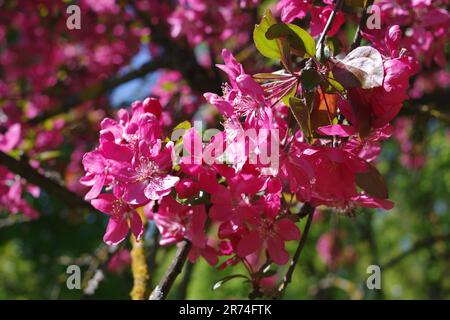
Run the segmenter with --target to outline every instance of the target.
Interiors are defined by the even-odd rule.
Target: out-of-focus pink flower
[[[109,272],[120,274],[121,273],[127,268],[130,266],[131,262],[131,258],[129,250],[125,249],[121,249],[123,250],[120,250],[112,256],[108,264],[107,268]]]

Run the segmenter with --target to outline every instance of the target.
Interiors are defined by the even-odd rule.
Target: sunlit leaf
[[[382,85],[384,76],[384,71],[382,57],[380,53],[375,48],[364,46],[351,51],[343,60],[333,59],[334,64],[333,73],[336,80],[337,80],[345,87],[360,87],[364,89],[368,89],[378,87]]]
[[[298,55],[304,57],[311,57],[315,55],[315,43],[314,39],[310,36],[308,32],[294,24],[276,23],[269,28],[266,33],[266,37],[271,40],[280,39],[284,39],[284,41],[288,41],[292,50]]]
[[[277,39],[275,40],[270,40],[266,38],[266,33],[269,28],[276,23],[276,20],[274,19],[270,9],[267,9],[262,19],[260,24],[255,26],[253,34],[253,39],[256,47],[261,54],[266,57],[277,60],[281,60],[282,56],[281,52],[282,48],[281,41]]]

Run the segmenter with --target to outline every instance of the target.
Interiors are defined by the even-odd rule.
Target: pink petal
[[[231,204],[224,204],[226,205],[219,204],[215,204],[210,208],[209,212],[211,219],[218,221],[225,221],[229,219],[233,212],[232,213],[232,208]]]
[[[206,237],[204,228],[207,216],[206,215],[205,207],[202,205],[195,206],[191,206],[193,211],[190,223],[189,233],[189,237],[194,246],[201,248],[205,247],[207,239]]]
[[[279,265],[283,265],[287,263],[289,259],[289,255],[288,253],[285,249],[283,240],[280,238],[274,237],[276,238],[270,238],[267,243],[268,247],[269,254],[271,258],[275,263]]]
[[[92,206],[98,210],[104,213],[109,214],[112,212],[112,203],[117,199],[111,194],[100,194],[97,199],[93,199],[91,202]]]
[[[300,238],[300,232],[299,230],[293,221],[287,218],[285,218],[276,222],[276,226],[278,233],[278,234],[282,239],[286,241],[297,240]]]
[[[126,185],[124,195],[123,197],[124,201],[130,204],[135,205],[139,205],[147,203],[149,200],[146,196],[144,192],[144,191],[146,187],[145,183],[138,182],[134,183],[130,183]]]
[[[122,219],[118,220],[111,218],[110,217],[105,234],[103,238],[104,242],[109,245],[115,245],[119,243],[125,239],[128,233],[128,224],[126,220],[127,219]]]
[[[328,126],[323,126],[318,128],[317,131],[319,134],[329,136],[333,136],[348,137],[356,134],[356,130],[354,127],[346,125],[326,125]]]
[[[101,148],[102,150],[104,155],[109,159],[115,160],[118,161],[131,161],[132,157],[133,157],[133,153],[131,149],[125,146],[118,145],[113,142],[109,141],[102,143]]]
[[[170,193],[170,189],[179,181],[179,177],[168,175],[165,176],[157,176],[151,179],[148,184],[146,188],[144,189],[144,193],[147,198],[151,200],[158,200],[162,197]]]
[[[106,176],[102,174],[103,175],[96,175],[94,179],[94,183],[92,187],[89,192],[85,195],[85,200],[90,200],[96,198],[101,192],[103,188],[106,178]]]
[[[130,224],[131,230],[137,241],[140,239],[144,231],[143,223],[142,222],[141,218],[138,213],[134,212],[133,213],[130,220]]]
[[[245,257],[255,252],[262,247],[263,243],[263,242],[259,234],[256,230],[254,230],[248,234],[243,237],[240,241],[237,248],[237,252],[238,256],[243,257]]]
[[[0,145],[0,150],[6,152],[10,151],[15,148],[18,143],[20,142],[21,136],[21,125],[18,123],[11,125],[7,131],[4,135],[2,143],[2,145]]]
[[[86,172],[100,173],[99,174],[104,172],[105,167],[105,163],[104,158],[99,151],[95,151],[89,152],[84,155],[83,158],[82,162]]]

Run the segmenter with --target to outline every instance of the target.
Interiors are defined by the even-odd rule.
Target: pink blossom
[[[289,254],[285,249],[284,242],[294,240],[298,240],[300,237],[300,232],[294,223],[289,218],[284,218],[277,220],[275,218],[272,214],[259,216],[257,219],[250,220],[252,227],[249,233],[243,236],[237,247],[237,254],[241,257],[245,257],[263,248],[267,248],[270,257],[276,264],[283,265],[287,263],[289,259]]]
[[[91,203],[95,208],[109,216],[109,220],[103,240],[107,245],[115,245],[123,241],[127,237],[130,228],[137,241],[139,240],[144,230],[141,218],[134,208],[125,203],[122,198],[112,194],[108,194],[101,194],[95,199],[91,200]]]
[[[131,258],[129,250],[125,249],[122,249],[115,253],[111,258],[108,264],[107,268],[110,272],[119,274],[125,269],[130,266],[131,262]]]
[[[139,144],[139,150],[131,162],[132,165],[110,173],[119,181],[124,182],[124,200],[132,205],[144,204],[152,200],[158,200],[170,193],[171,189],[179,180],[179,178],[168,173],[172,166],[173,148],[173,143],[167,143],[165,147],[161,149],[162,142],[158,139],[153,145],[149,145],[142,140]]]
[[[160,200],[158,212],[153,215],[153,219],[160,232],[162,237],[160,241],[161,245],[166,245],[178,242],[184,239],[191,241],[193,246],[203,250],[206,246],[206,242],[207,240],[205,232],[206,212],[203,205],[187,206],[181,204],[171,197],[167,196]]]

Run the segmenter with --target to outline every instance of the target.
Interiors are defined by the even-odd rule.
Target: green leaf
[[[316,54],[315,47],[315,42],[314,40],[307,31],[294,24],[286,24],[281,22],[270,26],[266,33],[266,36],[269,40],[282,39],[289,42],[291,48],[294,53],[302,57],[312,57]]]
[[[291,74],[286,73],[284,69],[271,73],[262,73],[254,74],[253,77],[257,82],[274,81],[276,81],[288,79],[292,78]]]
[[[297,84],[295,84],[291,87],[293,88],[282,98],[282,102],[286,105],[289,105],[289,100],[290,98],[295,96],[297,89]]]
[[[321,83],[322,79],[318,72],[314,69],[313,68],[309,68],[303,70],[300,76],[301,83],[303,89],[310,90],[314,88]]]
[[[366,172],[356,174],[356,184],[368,194],[375,197],[382,199],[386,199],[390,196],[388,194],[388,190],[384,178],[374,165],[367,163],[369,170]]]
[[[369,89],[382,86],[384,75],[383,63],[381,54],[374,48],[367,46],[359,47],[350,52],[343,60],[335,59],[331,59],[335,64],[333,69],[333,73],[336,79],[345,87],[360,87],[364,89]]]
[[[265,57],[277,60],[281,60],[282,56],[281,52],[282,44],[280,40],[270,40],[266,38],[266,32],[272,25],[276,24],[276,20],[274,19],[270,9],[267,9],[262,19],[260,24],[255,26],[253,34],[253,39],[256,47],[259,52]]]
[[[61,151],[57,150],[52,150],[54,151],[47,151],[40,153],[38,157],[40,161],[45,161],[56,158],[61,156]]]
[[[289,105],[297,122],[305,134],[305,136],[309,138],[312,137],[311,128],[310,113],[306,105],[299,99],[295,97],[291,97],[289,100]]]
[[[173,131],[180,129],[189,130],[191,128],[191,124],[188,120],[184,121],[180,123],[175,127]]]
[[[326,89],[326,93],[344,93],[345,90],[343,86],[336,80],[334,78],[333,74],[330,72],[327,78],[327,81],[329,85]]]

